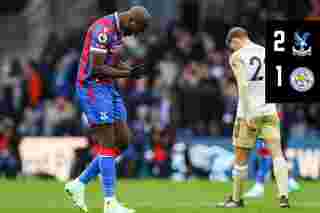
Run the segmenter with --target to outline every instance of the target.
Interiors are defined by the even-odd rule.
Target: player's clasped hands
[[[145,76],[148,72],[148,71],[145,64],[141,64],[133,66],[131,70],[130,71],[130,75],[129,77],[134,79],[138,79],[144,77],[144,74]]]

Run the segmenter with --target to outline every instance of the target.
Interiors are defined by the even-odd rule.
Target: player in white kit
[[[233,52],[230,58],[230,64],[237,82],[239,97],[236,120],[234,125],[233,136],[233,144],[235,148],[235,161],[233,171],[233,194],[224,202],[218,204],[218,207],[231,208],[237,208],[244,207],[244,203],[242,198],[243,188],[243,180],[247,177],[248,169],[248,158],[250,150],[255,147],[257,137],[265,141],[272,155],[274,168],[274,172],[278,188],[280,201],[280,207],[285,208],[289,208],[288,195],[288,166],[281,149],[280,138],[280,121],[277,114],[276,104],[266,104],[265,91],[265,48],[251,41],[247,32],[244,28],[238,27],[234,27],[228,33],[226,40],[227,45]]]

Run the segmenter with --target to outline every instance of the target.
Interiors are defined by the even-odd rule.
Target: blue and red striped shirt
[[[103,17],[99,19],[90,26],[85,38],[83,50],[81,55],[79,68],[77,78],[77,86],[81,87],[85,84],[90,84],[103,83],[112,84],[112,79],[105,77],[94,78],[92,68],[94,63],[94,59],[90,55],[91,52],[101,53],[106,55],[105,60],[105,64],[110,65],[117,65],[120,61],[120,51],[122,47],[122,34],[120,30],[120,24],[118,14],[114,12],[114,14]]]

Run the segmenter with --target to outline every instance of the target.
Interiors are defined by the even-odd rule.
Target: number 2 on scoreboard
[[[283,52],[285,51],[285,47],[282,46],[282,47],[279,45],[283,45],[285,41],[285,32],[281,30],[276,30],[278,31],[274,31],[274,35],[273,35],[275,39],[274,42],[274,51],[277,52]]]

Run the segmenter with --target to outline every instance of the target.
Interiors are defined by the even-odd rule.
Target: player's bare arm
[[[139,78],[148,72],[147,71],[144,66],[143,64],[132,67],[127,64],[123,63],[125,62],[121,62],[118,64],[113,66],[105,64],[104,65],[104,60],[105,56],[101,54],[93,53],[93,57],[95,62],[93,66],[93,68],[95,75],[99,76],[100,75],[105,77],[109,77],[114,79],[119,78]]]
[[[126,78],[130,77],[130,71],[129,69],[125,69],[103,64],[105,65],[95,65],[94,68],[96,74],[98,75],[102,74],[101,75],[112,78]]]
[[[117,66],[118,69],[127,70],[131,70],[132,69],[132,65],[131,67],[130,64],[124,61],[120,61],[118,65]]]
[[[101,52],[92,52],[90,53],[94,62],[93,65],[93,72],[98,76],[100,75],[105,77],[116,78],[126,78],[130,76],[130,68],[132,67],[128,66],[126,67],[121,63],[118,65],[113,66],[105,64],[104,62],[106,57],[106,54]]]

